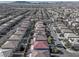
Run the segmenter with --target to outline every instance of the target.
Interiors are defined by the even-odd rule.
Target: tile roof
[[[34,47],[34,49],[40,50],[40,49],[44,50],[49,49],[47,41],[35,41],[33,45]]]
[[[21,40],[22,36],[20,35],[13,35],[7,40]]]
[[[68,38],[79,38],[79,36],[73,33],[69,33]]]
[[[1,47],[1,48],[8,49],[12,49],[16,47],[17,47],[17,46],[19,42],[20,41],[8,41],[4,43]]]
[[[67,33],[71,33],[73,32],[69,29],[61,29],[62,32]]]
[[[49,57],[50,55],[49,54],[49,50],[33,50],[31,54],[32,57]]]
[[[35,31],[45,31],[45,28],[35,28]]]
[[[26,29],[21,27],[17,28],[17,31],[26,31]]]
[[[36,41],[37,40],[47,40],[47,37],[42,35],[37,35]]]
[[[26,32],[21,31],[17,31],[13,34],[18,35],[22,35]]]

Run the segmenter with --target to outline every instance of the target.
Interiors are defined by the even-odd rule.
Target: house
[[[26,28],[18,27],[16,31],[21,31],[25,32],[26,30]]]
[[[79,38],[79,36],[73,33],[69,33],[68,38]]]
[[[19,43],[19,41],[7,41],[0,47],[3,49],[15,49]]]
[[[79,36],[73,33],[66,33],[68,34],[64,33],[67,34],[64,36],[67,36],[68,40],[71,44],[71,47],[76,47],[74,48],[79,49]]]
[[[11,49],[0,49],[0,57],[8,57],[12,55],[13,50]]]
[[[21,26],[21,27],[26,28],[27,28],[29,24],[27,23],[24,24],[24,22]]]
[[[33,50],[31,54],[31,57],[50,57],[50,55],[49,50]]]
[[[35,24],[35,27],[39,26],[37,27],[41,26],[39,27],[45,27],[45,25],[41,24]]]
[[[34,45],[34,50],[48,50],[49,49],[47,41],[35,41],[33,45]]]
[[[79,38],[70,38],[69,41],[71,43],[71,47],[75,47],[73,48],[79,50]]]
[[[10,41],[17,41],[21,40],[22,36],[23,35],[13,35],[7,40]]]
[[[22,35],[26,32],[21,31],[17,31],[13,34],[16,35]]]
[[[35,28],[35,31],[45,31],[45,28]]]
[[[41,24],[39,24],[35,27],[38,28],[45,28],[45,26]]]
[[[60,30],[64,33],[72,33],[72,30],[71,30],[67,28],[68,29],[62,29]]]
[[[36,38],[36,41],[40,41],[47,40],[47,39],[46,35],[36,35],[38,36],[34,38]]]

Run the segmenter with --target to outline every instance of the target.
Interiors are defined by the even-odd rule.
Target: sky
[[[42,2],[47,1],[79,1],[79,0],[0,0],[0,3],[11,3],[13,1],[44,1]]]
[[[0,0],[0,3],[2,1],[6,1],[4,2],[9,1],[79,1],[79,0]]]

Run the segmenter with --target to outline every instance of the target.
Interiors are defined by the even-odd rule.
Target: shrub
[[[48,43],[51,44],[51,41],[52,39],[50,35],[48,38]]]
[[[52,49],[52,53],[59,54],[63,54],[62,50],[61,52],[57,47],[55,47]]]
[[[66,41],[65,45],[67,48],[71,48],[71,43],[68,41]]]

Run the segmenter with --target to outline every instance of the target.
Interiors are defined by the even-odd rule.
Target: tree
[[[52,53],[60,53],[60,50],[56,47],[55,47],[52,49]]]
[[[54,45],[53,38],[54,37],[49,36],[48,39],[48,43],[51,44],[53,43]]]
[[[67,48],[71,48],[71,43],[68,41],[66,41],[65,45]]]

